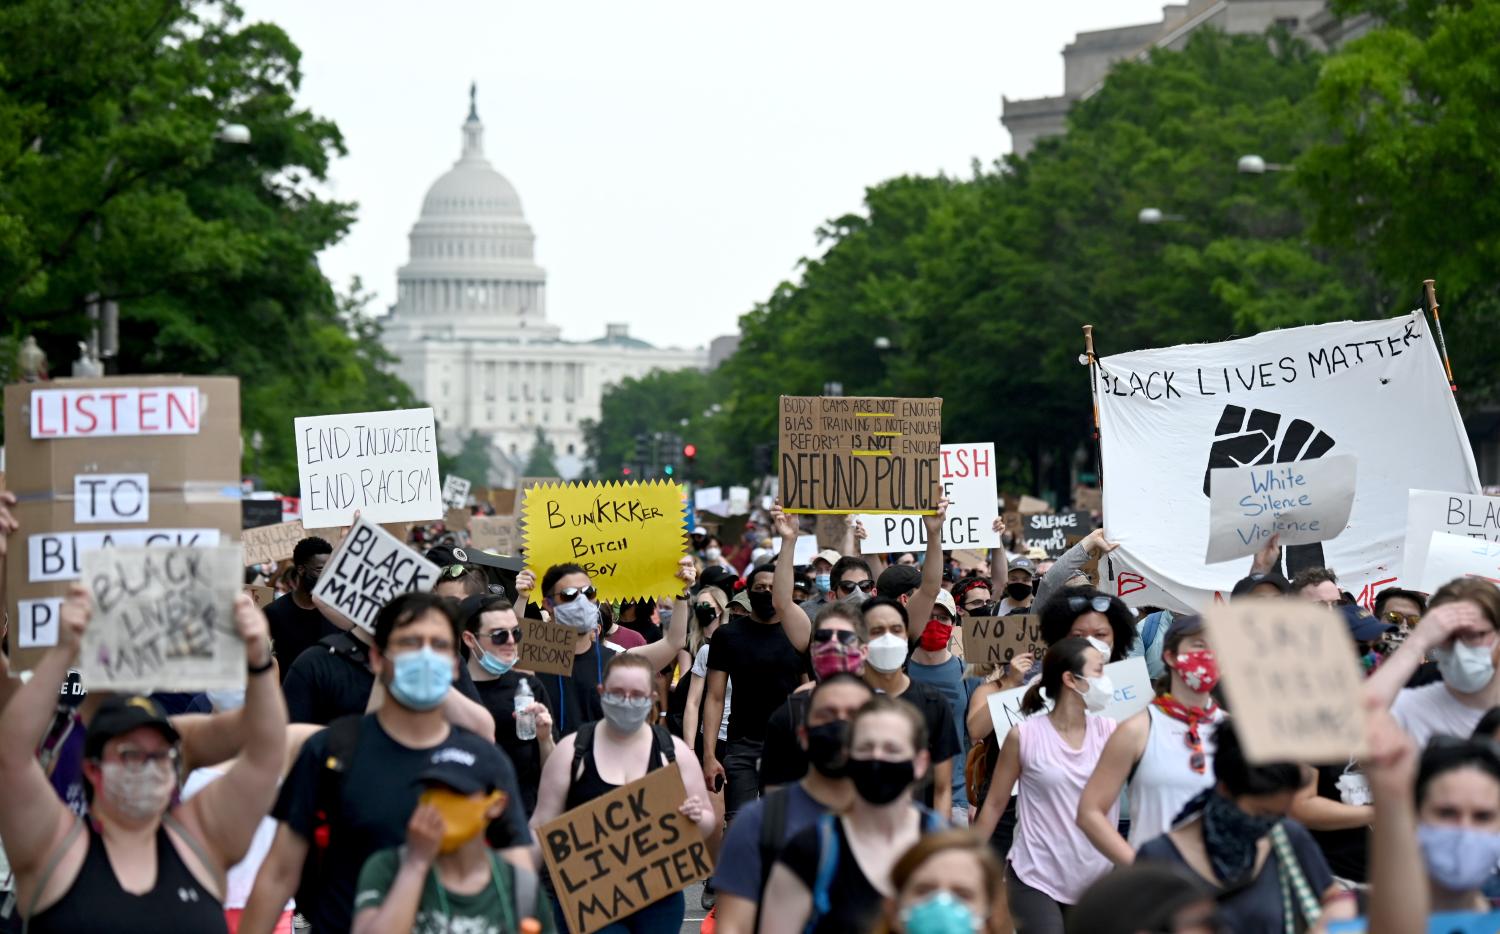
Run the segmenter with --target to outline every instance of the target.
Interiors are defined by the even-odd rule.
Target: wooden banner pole
[[[1102,491],[1102,447],[1100,439],[1100,428],[1098,395],[1097,358],[1095,354],[1093,340],[1093,326],[1085,323],[1082,327],[1085,345],[1085,353],[1080,361],[1090,368],[1092,402],[1093,438],[1096,444],[1096,453],[1098,462],[1100,487]]]
[[[1450,391],[1456,395],[1457,387],[1453,376],[1453,372],[1441,324],[1439,307],[1435,293],[1435,280],[1426,278],[1423,282],[1425,305],[1432,316],[1435,334],[1437,339],[1446,375],[1450,385]]]

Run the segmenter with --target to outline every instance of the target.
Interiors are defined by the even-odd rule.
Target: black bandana
[[[1279,822],[1279,818],[1251,816],[1242,811],[1232,802],[1211,788],[1201,793],[1186,805],[1179,817],[1179,821],[1201,812],[1205,848],[1214,874],[1228,887],[1232,888],[1247,883],[1256,858],[1256,844]]]

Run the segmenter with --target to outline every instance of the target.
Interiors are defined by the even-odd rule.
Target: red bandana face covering
[[[812,647],[811,658],[815,674],[820,681],[840,672],[858,673],[862,666],[862,660],[857,647],[845,646],[834,638],[824,642],[815,642]]]
[[[931,652],[939,652],[948,646],[953,628],[953,624],[934,619],[927,623],[920,638],[920,647]]]
[[[1219,679],[1219,673],[1214,653],[1210,650],[1199,650],[1191,652],[1178,654],[1176,658],[1176,669],[1185,684],[1194,691],[1209,692],[1214,688]]]

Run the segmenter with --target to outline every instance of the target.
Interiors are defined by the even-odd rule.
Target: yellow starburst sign
[[[686,493],[682,485],[657,480],[649,482],[544,484],[524,490],[523,511],[526,564],[539,583],[548,567],[565,563],[580,564],[591,577],[600,600],[642,599],[681,594],[683,583],[677,578],[678,562],[686,553]],[[541,603],[540,587],[532,592],[533,602]]]

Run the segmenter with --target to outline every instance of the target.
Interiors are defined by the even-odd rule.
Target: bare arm
[[[1425,865],[1417,836],[1417,818],[1413,794],[1417,765],[1416,747],[1385,709],[1367,700],[1369,711],[1367,725],[1370,754],[1364,766],[1374,802],[1375,817],[1369,848],[1369,875],[1368,934],[1398,934],[1426,930],[1430,904],[1430,892],[1426,874],[1412,869]]]
[[[1316,770],[1311,770],[1311,777],[1296,793],[1289,815],[1311,830],[1325,831],[1363,828],[1369,826],[1373,819],[1373,808],[1369,806],[1353,806],[1321,796],[1317,793],[1318,775]]]
[[[668,629],[663,639],[627,650],[632,654],[640,655],[650,661],[654,671],[659,671],[672,664],[678,651],[684,648],[687,643],[687,627],[692,611],[687,602],[688,592],[696,580],[696,569],[691,558],[685,557],[678,562],[677,578],[683,582],[684,592],[675,598]]]
[[[572,779],[570,772],[576,733],[568,736],[559,741],[553,754],[545,764],[539,781],[537,804],[529,823],[534,835],[538,835],[539,828],[561,814]]]
[[[1003,544],[989,549],[990,579],[990,591],[993,599],[997,601],[1003,594],[1008,582],[1008,562]],[[1006,526],[1003,515],[996,517],[992,524],[992,531],[998,535],[1003,536]]]
[[[683,734],[696,753],[700,710],[704,688],[705,679],[695,674],[690,674],[690,683],[684,709]]]
[[[295,893],[308,851],[308,842],[284,823],[279,823],[271,847],[257,874],[253,888],[241,918],[239,930],[242,934],[270,934],[278,922],[286,904]]]
[[[1377,701],[1385,709],[1389,709],[1428,653],[1452,640],[1455,636],[1471,630],[1478,632],[1487,631],[1490,625],[1483,620],[1476,608],[1468,602],[1441,605],[1428,611],[1398,649],[1384,660],[1365,681],[1365,697]]]
[[[698,798],[704,805],[696,824],[706,840],[717,828],[718,818],[716,812],[709,802],[709,796],[703,776],[690,747],[680,738],[674,737],[673,741],[676,748],[676,762],[683,781],[686,798]]]
[[[950,503],[946,498],[938,502],[935,514],[921,516],[927,538],[927,546],[923,563],[921,581],[916,591],[908,598],[906,609],[910,624],[908,628],[909,638],[913,641],[919,640],[926,624],[930,619],[937,595],[942,588],[943,571],[942,532]]]
[[[971,743],[976,743],[989,737],[995,730],[990,714],[988,698],[1002,689],[998,682],[984,682],[976,687],[970,698],[965,720],[967,732]]]
[[[717,896],[715,916],[716,920],[715,934],[754,934],[756,926],[757,903],[748,899],[732,895],[726,892],[720,892]]]
[[[1133,767],[1144,753],[1150,730],[1149,712],[1142,712],[1129,718],[1118,727],[1107,741],[1100,758],[1081,795],[1076,820],[1078,826],[1098,851],[1120,867],[1133,864],[1135,852],[1117,829],[1117,823],[1110,819],[1109,813],[1116,803]]]
[[[783,864],[779,863],[772,868],[761,905],[761,915],[758,930],[759,934],[795,934],[805,929],[813,911],[812,893],[794,873]]]
[[[1017,730],[1012,729],[1007,735],[1002,745],[986,796],[985,802],[974,825],[974,830],[987,839],[992,836],[1000,818],[1010,800],[1012,791],[1021,773],[1019,753],[1019,735]]]
[[[246,697],[241,725],[244,748],[222,779],[208,785],[180,808],[182,819],[223,863],[215,869],[227,869],[243,858],[262,816],[268,812],[273,804],[286,759],[287,712],[272,661],[268,621],[249,596],[241,593],[234,602],[234,623],[245,645],[247,664],[253,667],[270,664],[267,670],[247,676]]]
[[[713,785],[718,777],[724,775],[724,770],[716,755],[718,736],[717,724],[722,723],[725,691],[728,680],[728,672],[709,669],[707,679],[707,697],[704,703],[704,723],[715,725],[713,729],[703,729],[703,774],[706,785]]]
[[[772,588],[773,605],[788,639],[799,654],[808,650],[811,637],[811,621],[795,600],[794,591],[795,548],[800,530],[796,520],[783,512],[778,501],[773,509],[771,516],[774,529],[781,539],[782,547],[777,557]]]
[[[939,815],[950,815],[953,805],[952,787],[953,775],[953,761],[951,757],[939,763],[934,764],[932,768],[934,786],[933,809]]]

